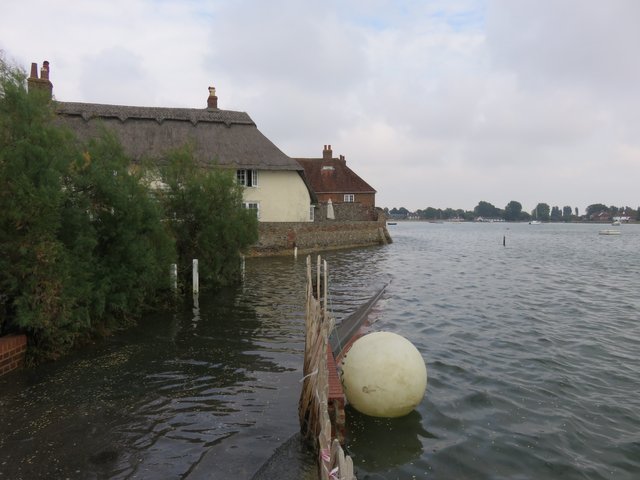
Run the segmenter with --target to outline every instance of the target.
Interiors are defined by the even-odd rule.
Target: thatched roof
[[[74,131],[82,142],[100,135],[102,126],[114,132],[133,161],[138,162],[144,158],[161,162],[166,152],[191,143],[197,161],[204,164],[216,163],[222,166],[268,170],[291,170],[302,171],[302,167],[294,160],[286,155],[258,130],[256,125],[247,113],[227,110],[143,107],[67,102],[56,102],[56,110],[59,121]]]

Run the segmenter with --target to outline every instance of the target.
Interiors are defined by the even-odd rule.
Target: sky
[[[578,208],[581,215],[590,204],[637,208],[640,204],[640,2],[636,0],[585,1],[581,0],[209,0],[2,0],[0,7],[0,49],[8,59],[28,71],[32,62],[49,61],[56,100],[65,101],[168,107],[205,108],[209,85],[216,87],[219,108],[248,112],[262,133],[290,157],[320,157],[325,144],[332,145],[334,156],[345,155],[348,165],[377,190],[376,205],[383,207],[472,209],[482,200],[502,209],[511,201],[520,202],[526,211],[534,210],[537,203]]]

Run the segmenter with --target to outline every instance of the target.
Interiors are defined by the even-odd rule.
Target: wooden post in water
[[[316,279],[316,285],[317,293],[316,297],[320,302],[321,294],[321,281],[320,283],[321,277],[321,259],[320,255],[317,256]]]
[[[324,276],[323,283],[324,303],[323,308],[323,312],[325,316],[325,322],[328,309],[327,311],[328,293],[328,267],[327,262],[328,261],[324,260],[323,265],[323,272]]]
[[[178,292],[177,291],[177,264],[171,264],[170,267],[170,276],[171,288],[174,293]]]
[[[198,294],[199,290],[199,284],[198,263],[198,259],[193,259],[193,269],[192,276],[193,292],[194,294]]]

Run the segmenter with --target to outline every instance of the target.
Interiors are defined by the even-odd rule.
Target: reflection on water
[[[99,477],[104,478],[178,478],[188,474],[198,479],[198,464],[207,463],[209,472],[218,468],[208,455],[219,445],[242,435],[261,439],[236,467],[237,478],[248,477],[269,457],[270,453],[297,430],[297,404],[303,345],[303,272],[292,260],[248,262],[246,280],[243,286],[208,295],[201,295],[197,306],[147,318],[135,329],[88,347],[59,362],[0,378],[0,466],[1,478]]]
[[[421,414],[415,410],[403,417],[397,418],[383,418],[369,417],[352,408],[348,407],[346,413],[349,420],[348,445],[348,453],[352,458],[355,466],[364,466],[368,472],[380,472],[388,470],[392,467],[396,467],[408,464],[420,458],[423,453],[423,439],[434,437],[424,428]]]

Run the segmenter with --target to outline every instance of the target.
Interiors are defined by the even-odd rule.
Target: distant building
[[[601,211],[597,213],[592,215],[591,215],[590,219],[593,220],[603,222],[607,222],[611,221],[611,216],[609,212],[605,211]]]

